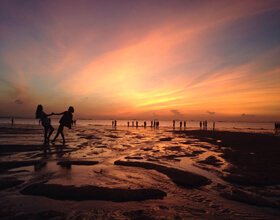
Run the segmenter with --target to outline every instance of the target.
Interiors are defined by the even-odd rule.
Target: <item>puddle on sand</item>
[[[203,169],[197,167],[193,165],[194,161],[190,158],[186,157],[179,157],[180,161],[179,162],[178,167],[180,167],[184,170],[197,174],[204,176],[210,179],[212,179],[211,180],[213,184],[219,182],[220,182],[220,178],[218,177],[214,174],[213,173]]]

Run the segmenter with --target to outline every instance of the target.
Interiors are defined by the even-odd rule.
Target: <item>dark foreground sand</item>
[[[190,131],[176,132],[178,133],[182,133],[188,136],[196,138],[202,141],[214,144],[218,146],[217,150],[218,150],[223,154],[220,156],[233,165],[226,170],[230,174],[225,174],[222,178],[227,181],[242,185],[252,185],[256,186],[267,185],[280,185],[280,136],[276,136],[273,134],[251,133],[232,132],[228,131],[196,130],[194,131]]]
[[[115,129],[104,126],[75,127],[71,130],[66,131],[67,145],[41,145],[43,128],[33,125],[20,125],[10,126],[1,125],[0,133],[0,219],[165,219],[280,219],[280,213],[280,137],[273,134],[221,131],[190,130],[182,131],[170,131],[162,129],[127,128],[123,127]]]

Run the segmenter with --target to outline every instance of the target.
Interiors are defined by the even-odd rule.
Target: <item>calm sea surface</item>
[[[272,131],[273,133],[274,127],[274,122],[223,122],[215,121],[215,129],[228,130],[240,130],[265,131]],[[89,120],[77,119],[77,125],[84,126],[88,126],[92,125],[99,126],[97,125],[104,126],[112,126],[112,120]],[[38,119],[34,119],[14,118],[14,124],[20,124],[39,125]],[[200,126],[198,121],[186,121],[186,129],[198,129]],[[130,126],[132,126],[132,122],[134,122],[134,127],[136,124],[136,120],[118,120],[117,122],[117,126],[127,126],[128,121]],[[173,128],[173,121],[159,121],[160,128]],[[0,118],[0,124],[11,124],[11,118]],[[54,126],[59,124],[59,118],[53,118],[51,122]],[[138,120],[138,126],[142,128],[144,124],[144,120]],[[208,129],[213,128],[213,122],[208,120]],[[151,121],[146,119],[147,127],[151,126]],[[178,128],[180,127],[180,122],[176,121],[175,127]],[[184,123],[182,121],[182,127],[184,127]]]

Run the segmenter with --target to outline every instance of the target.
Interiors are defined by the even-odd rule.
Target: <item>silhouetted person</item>
[[[151,121],[151,127],[153,127],[153,121]]]
[[[114,121],[112,121],[112,126],[114,126]]]
[[[37,107],[36,114],[36,119],[40,119],[41,122],[43,127],[44,127],[44,142],[46,145],[49,141],[50,137],[52,134],[54,130],[54,129],[51,125],[49,120],[48,117],[49,116],[53,115],[55,113],[47,114],[43,111],[43,107],[42,105],[38,105]],[[48,131],[50,131],[49,133],[48,135]]]
[[[11,118],[11,123],[13,126],[14,122],[14,118]]]
[[[115,120],[115,128],[117,125],[117,120]]]
[[[203,121],[203,128],[206,129],[207,129],[207,121]]]
[[[276,123],[275,121],[275,133],[277,133],[279,128],[280,128],[280,123]]]
[[[69,111],[67,111],[57,114],[54,115],[63,115],[60,120],[59,123],[60,123],[57,133],[55,137],[52,141],[52,143],[54,143],[56,139],[59,135],[60,133],[61,135],[63,140],[63,144],[65,144],[65,140],[63,131],[64,127],[68,127],[70,130],[71,128],[73,116],[72,113],[74,113],[74,109],[71,105],[68,110]]]
[[[156,121],[154,121],[154,125],[152,126],[156,127]]]
[[[138,127],[138,121],[136,121],[136,127]]]
[[[146,129],[146,121],[144,121],[144,126]]]
[[[202,122],[200,121],[199,125],[200,123],[200,130],[202,127]]]
[[[175,120],[173,120],[173,128],[175,128]]]
[[[184,128],[186,128],[186,121],[184,121]]]
[[[182,127],[182,121],[180,121],[180,130]]]
[[[129,122],[128,120],[127,125],[129,128]]]
[[[132,121],[132,127],[134,127],[134,121]]]

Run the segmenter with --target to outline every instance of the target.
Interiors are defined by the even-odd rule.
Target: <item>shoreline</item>
[[[224,121],[222,122],[216,122],[215,130],[226,131],[232,131],[264,133],[275,133],[274,126],[274,122],[257,122],[251,121],[253,122],[231,121]],[[175,128],[173,128],[172,121],[160,121],[159,128],[151,127],[150,125],[150,121],[146,119],[147,125],[145,128],[143,124],[145,120],[139,120],[139,127],[132,126],[132,121],[136,122],[138,120],[120,120],[116,128],[139,129],[143,128],[144,129],[164,129],[187,130],[197,130],[204,129],[199,127],[199,121],[187,121],[187,125],[184,129],[183,125],[180,129],[179,123],[179,119],[177,122]],[[112,126],[112,120],[82,120],[78,122],[77,126],[84,126],[82,127],[94,126],[103,127],[103,126],[115,128],[115,126]],[[0,121],[0,128],[2,127],[23,126],[39,126],[37,119],[30,119],[24,120],[19,123],[11,124],[9,120],[5,123]],[[59,126],[58,120],[60,119],[56,118],[52,121],[54,126]],[[213,130],[212,121],[208,121],[209,124],[207,130]],[[126,126],[128,121],[130,122],[130,126]]]

